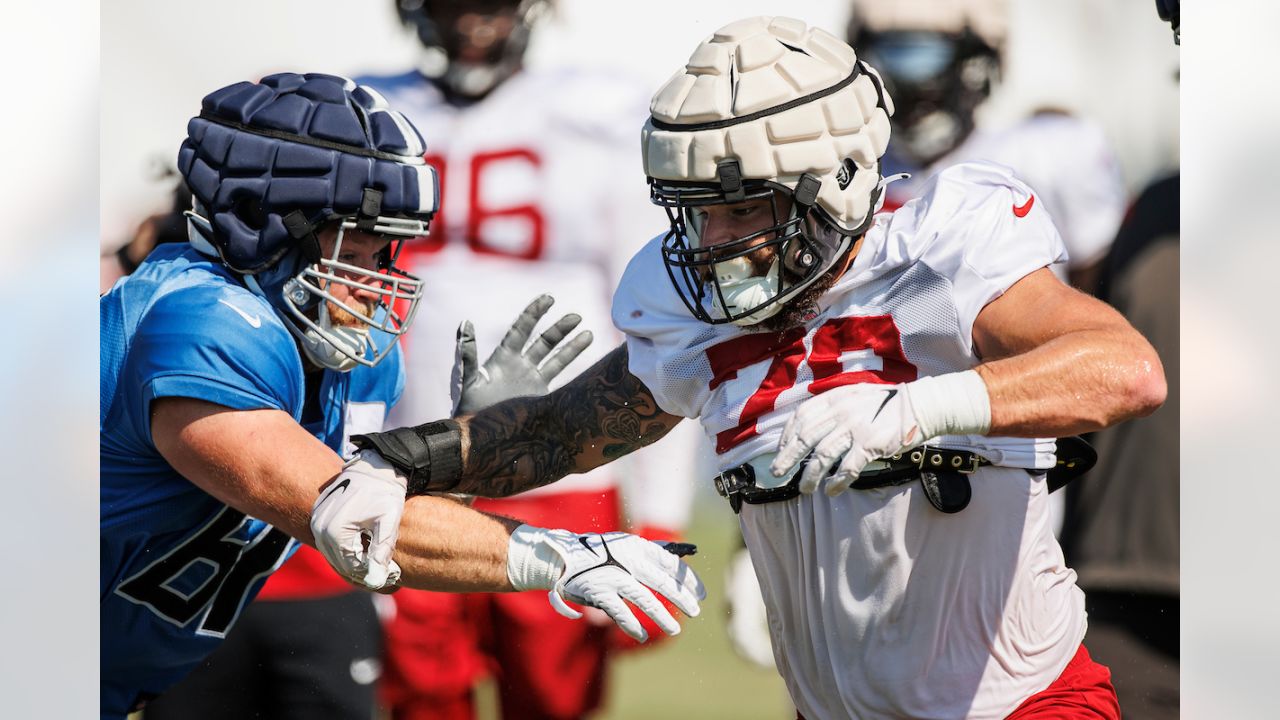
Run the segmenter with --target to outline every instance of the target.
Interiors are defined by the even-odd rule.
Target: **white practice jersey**
[[[667,219],[649,200],[638,145],[639,131],[648,113],[646,92],[615,75],[569,69],[519,72],[478,103],[460,106],[447,103],[439,89],[417,73],[358,79],[382,93],[391,105],[410,118],[427,142],[426,160],[438,170],[442,186],[442,206],[425,241],[407,249],[408,259],[400,263],[423,280],[424,297],[406,343],[407,383],[403,399],[391,416],[390,425],[417,424],[449,415],[451,407],[448,389],[457,328],[464,319],[474,322],[482,363],[524,307],[540,293],[551,293],[557,301],[540,327],[571,310],[584,318],[579,330],[592,330],[595,343],[559,377],[561,385],[589,366],[623,340],[609,322],[610,299],[627,260]],[[649,496],[664,501],[649,507],[627,507],[640,522],[679,528],[687,517],[690,474],[655,491],[673,473],[661,473],[659,478],[644,478]],[[606,468],[533,491],[540,493],[613,487],[620,471]],[[664,467],[682,464],[673,457]]]
[[[1049,527],[1048,495],[1043,473],[1022,468],[1049,468],[1053,462],[1053,440],[960,436],[943,438],[936,444],[974,450],[996,464],[972,476],[973,500],[960,514],[944,515],[930,506],[918,483],[742,507],[740,522],[765,596],[776,662],[801,713],[808,718],[1000,718],[1057,678],[1078,648],[1085,631],[1084,599]],[[879,214],[850,268],[820,302],[820,313],[803,327],[780,333],[754,333],[732,325],[705,325],[692,317],[670,285],[656,239],[631,261],[614,301],[613,322],[627,334],[631,371],[647,385],[664,411],[701,420],[723,470],[776,451],[784,424],[802,401],[834,387],[863,382],[898,383],[977,366],[971,331],[979,311],[1025,275],[1065,261],[1065,250],[1049,216],[1028,187],[1000,165],[973,162],[945,170],[924,187],[921,196],[892,214]]]
[[[1054,268],[1060,278],[1065,279],[1067,268],[1085,268],[1101,260],[1113,242],[1127,205],[1127,196],[1120,173],[1118,162],[1100,126],[1083,119],[1065,114],[1041,113],[1004,129],[978,128],[958,147],[922,172],[916,173],[908,180],[890,184],[890,205],[895,206],[920,193],[929,177],[947,167],[963,162],[988,161],[1008,166],[1035,191],[1061,234],[1068,253],[1068,262]]]

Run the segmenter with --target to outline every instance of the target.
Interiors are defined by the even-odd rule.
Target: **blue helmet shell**
[[[306,250],[318,225],[333,218],[380,216],[429,221],[439,205],[439,187],[434,171],[422,161],[426,143],[405,116],[388,108],[384,99],[375,91],[334,75],[282,73],[264,77],[259,83],[239,82],[205,96],[200,115],[191,119],[178,156],[178,168],[212,227],[211,242],[228,268],[253,275],[273,267],[293,249]]]

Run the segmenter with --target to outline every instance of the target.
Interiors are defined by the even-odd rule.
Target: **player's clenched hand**
[[[847,489],[857,478],[864,467],[874,460],[896,454],[921,444],[926,440],[921,431],[905,385],[858,384],[832,389],[802,403],[784,427],[777,455],[770,468],[776,477],[784,477],[801,459],[813,452],[802,473],[799,488],[803,493],[813,493],[826,477],[825,492],[833,496]],[[828,476],[834,466],[836,471]]]
[[[363,450],[356,454],[335,480],[323,489],[313,508],[310,524],[317,548],[336,571],[349,581],[373,591],[394,586],[400,578],[400,569],[392,558],[406,496],[406,482],[377,451]]]
[[[653,620],[668,635],[679,634],[679,624],[653,593],[658,592],[688,616],[696,616],[700,613],[699,601],[705,598],[705,588],[695,572],[679,557],[693,550],[685,544],[659,544],[628,533],[615,532],[579,535],[566,530],[551,530],[522,525],[513,532],[508,553],[508,577],[516,590],[548,589],[550,604],[562,615],[576,620],[583,614],[569,606],[566,600],[602,610],[628,635],[643,643],[649,636],[629,606],[629,602]]]
[[[546,394],[553,379],[591,344],[593,337],[591,331],[582,331],[566,342],[565,338],[581,321],[581,316],[571,313],[565,315],[530,344],[529,339],[538,323],[555,301],[551,296],[544,294],[532,301],[518,317],[502,340],[482,366],[478,366],[474,329],[468,320],[459,327],[451,385],[454,416],[474,413],[484,408],[510,398]]]

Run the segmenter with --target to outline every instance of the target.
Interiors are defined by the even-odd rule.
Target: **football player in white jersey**
[[[1128,201],[1116,158],[1100,126],[1083,118],[1045,108],[1011,125],[998,127],[979,122],[979,110],[1000,80],[1010,19],[1008,0],[853,0],[846,40],[882,73],[896,110],[890,120],[894,140],[881,160],[883,176],[908,175],[885,188],[884,210],[894,210],[922,193],[930,178],[945,168],[964,162],[986,160],[1007,166],[1032,189],[1053,220],[1067,251],[1066,261],[1052,266],[1053,273],[1073,286],[1093,295],[1100,265],[1117,232]],[[729,635],[740,655],[761,665],[769,664],[767,633],[750,563],[743,549],[731,564],[728,581]],[[1065,512],[1065,492],[1051,495],[1052,528],[1059,533]]]
[[[644,177],[634,151],[635,133],[646,117],[646,90],[611,73],[575,68],[541,71],[521,67],[531,27],[550,3],[526,0],[398,0],[398,15],[421,42],[421,62],[409,73],[359,79],[397,105],[431,139],[427,159],[441,176],[442,205],[429,238],[407,251],[406,266],[422,280],[427,307],[405,345],[407,388],[390,421],[413,425],[451,412],[447,396],[454,356],[434,351],[466,320],[474,323],[477,346],[496,347],[506,326],[533,296],[549,290],[561,306],[573,309],[597,340],[581,368],[596,360],[622,339],[609,322],[609,300],[627,262],[644,240],[665,225],[663,213],[645,200]],[[389,628],[385,694],[395,717],[472,718],[472,686],[496,665],[504,717],[582,717],[602,701],[609,653],[641,646],[598,621],[579,623],[557,616],[539,594],[463,596],[404,591],[393,596],[398,610]],[[476,501],[476,508],[531,522],[546,516],[583,531],[641,527],[647,537],[675,540],[686,525],[692,498],[697,429],[691,424],[682,429],[688,449],[664,451],[656,468],[610,467],[514,499]]]
[[[984,160],[1006,165],[1031,186],[1052,217],[1067,249],[1067,261],[1054,268],[1059,277],[1092,294],[1099,264],[1114,239],[1128,201],[1114,153],[1100,125],[1055,108],[1043,108],[1007,127],[998,127],[978,121],[978,111],[1000,79],[1009,24],[1008,0],[853,0],[847,38],[882,73],[897,108],[891,122],[894,138],[883,160],[885,176],[905,171],[912,177],[889,186],[885,209],[894,209],[920,194],[931,176],[945,168],[963,162]]]
[[[1066,258],[1061,239],[1035,193],[1001,165],[962,164],[936,175],[919,197],[892,214],[873,215],[885,188],[878,161],[888,142],[893,105],[875,71],[835,36],[791,18],[754,17],[726,25],[708,38],[654,98],[641,141],[652,200],[667,209],[671,227],[635,254],[614,297],[613,318],[627,342],[569,384],[545,396],[514,399],[461,419],[457,430],[423,426],[373,435],[363,440],[421,487],[510,494],[602,464],[661,437],[683,417],[696,417],[717,449],[717,487],[738,516],[766,601],[775,662],[804,718],[1120,717],[1109,675],[1081,646],[1086,627],[1083,598],[1048,526],[1046,471],[1055,466],[1055,440],[1152,412],[1166,396],[1162,367],[1152,347],[1110,307],[1064,285],[1049,269]],[[429,454],[411,448],[464,438],[462,469],[433,466]],[[343,541],[349,529],[312,523],[318,535]],[[357,478],[347,495],[365,493]]]

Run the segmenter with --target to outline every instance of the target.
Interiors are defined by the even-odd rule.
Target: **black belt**
[[[966,476],[990,462],[971,451],[953,450],[928,446],[923,446],[883,460],[886,468],[862,473],[850,489],[864,490],[901,485],[920,479],[930,502],[942,512],[951,513],[960,512],[968,503],[972,493]],[[761,504],[786,500],[799,496],[800,475],[810,459],[807,457],[800,462],[787,484],[773,488],[761,488],[755,484],[755,469],[748,463],[720,473],[714,480],[716,491],[728,500],[734,512],[739,514],[742,503]]]
[[[943,513],[954,513],[964,509],[971,498],[971,488],[967,476],[991,462],[971,451],[945,449],[927,445],[881,460],[887,467],[862,473],[850,489],[866,490],[905,484],[919,479],[930,503]],[[800,463],[787,484],[773,488],[763,488],[756,485],[754,468],[748,463],[720,473],[714,480],[716,491],[729,502],[734,512],[739,514],[742,504],[762,504],[786,500],[799,496],[800,475],[810,458],[806,457]],[[1085,473],[1096,463],[1097,455],[1088,443],[1077,436],[1057,439],[1056,466],[1048,471],[1047,484],[1050,492],[1056,491],[1073,479]]]

